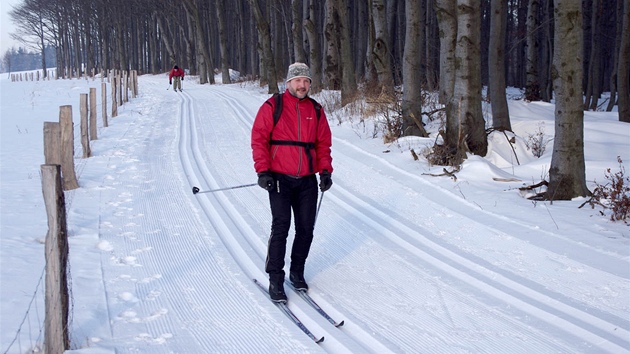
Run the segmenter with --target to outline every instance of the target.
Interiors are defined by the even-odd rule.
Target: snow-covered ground
[[[547,179],[553,141],[540,159],[525,148],[528,138],[541,131],[545,141],[553,139],[553,104],[509,101],[510,112],[516,137],[515,154],[503,134],[492,133],[488,157],[471,156],[454,178],[429,176],[442,173],[442,166],[430,166],[422,156],[417,162],[410,153],[432,145],[435,138],[406,138],[391,144],[372,138],[373,126],[343,112],[328,112],[333,132],[333,187],[324,194],[305,274],[311,288],[309,293],[326,312],[346,325],[336,328],[289,290],[289,307],[323,343],[317,345],[283,314],[253,283],[254,277],[267,285],[264,262],[271,220],[266,192],[256,186],[213,193],[192,194],[193,185],[205,190],[256,183],[249,140],[252,122],[260,105],[268,96],[265,89],[252,84],[200,85],[187,76],[182,94],[171,91],[165,75],[139,77],[140,95],[124,105],[104,129],[98,108],[98,139],[91,142],[92,157],[83,160],[79,136],[79,95],[96,86],[100,103],[100,79],[10,82],[3,74],[1,85],[0,351],[21,354],[42,344],[44,245],[47,223],[41,188],[40,166],[43,162],[43,121],[58,121],[59,105],[73,104],[76,142],[75,163],[80,188],[66,193],[69,232],[72,308],[70,330],[73,353],[303,353],[630,353],[630,228],[587,206],[578,208],[585,200],[533,202],[524,198],[517,188]],[[617,113],[585,112],[585,151],[588,186],[606,183],[605,170],[619,171],[618,157],[630,162],[630,124],[617,122]],[[492,178],[519,180],[506,183]]]

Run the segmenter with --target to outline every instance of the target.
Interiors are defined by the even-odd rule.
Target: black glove
[[[258,185],[262,188],[269,191],[273,190],[275,183],[274,179],[270,172],[263,172],[258,174]]]
[[[181,77],[182,82],[184,79],[184,77]]]
[[[331,174],[326,170],[324,170],[320,175],[320,182],[319,186],[321,191],[323,192],[327,191],[331,187],[333,183],[332,181]]]
[[[169,81],[170,86],[172,83],[172,81]]]

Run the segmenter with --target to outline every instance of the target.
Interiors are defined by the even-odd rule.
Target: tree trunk
[[[455,45],[457,37],[457,15],[456,0],[435,0],[436,13],[438,20],[438,24],[440,37],[440,41],[439,96],[439,102],[446,105],[450,100],[453,94],[453,90],[455,77]],[[447,112],[447,116],[455,113]],[[447,132],[449,127],[447,121]]]
[[[353,29],[353,37],[355,40],[354,60],[356,73],[358,81],[364,81],[366,78],[366,59],[369,34],[369,30],[365,30],[371,27],[367,24],[368,14],[368,1],[357,1],[355,10],[353,10],[355,18]]]
[[[426,28],[427,26],[426,35],[425,47],[426,55],[425,53],[426,61],[426,79],[427,89],[432,92],[439,91],[438,74],[440,65],[439,64],[439,52],[440,44],[438,32],[438,23],[434,4],[435,0],[426,0]]]
[[[231,80],[229,70],[229,56],[226,30],[224,20],[223,0],[216,0],[215,4],[216,6],[216,13],[218,24],[219,34],[221,63],[222,73],[222,83],[227,84],[231,83]]]
[[[584,110],[595,110],[597,106],[600,93],[598,88],[600,80],[599,75],[600,47],[599,43],[601,39],[599,35],[599,10],[600,4],[599,0],[592,0],[591,17],[591,27],[590,32],[591,36],[590,43],[590,57],[588,63],[588,70],[586,78],[586,89],[584,105]]]
[[[153,15],[153,19],[156,21],[157,27],[160,33],[160,36],[163,42],[165,48],[169,56],[170,62],[168,66],[173,66],[176,62],[176,57],[173,48],[171,44],[172,39],[168,34],[162,22],[162,18],[159,16],[157,11],[154,11]]]
[[[457,62],[453,95],[450,104],[458,107],[456,118],[459,122],[458,149],[466,149],[476,155],[486,156],[488,144],[485,129],[485,123],[481,107],[481,83],[480,26],[480,11],[476,0],[459,0],[457,7],[457,27],[456,58]]]
[[[555,0],[555,29],[553,70],[554,84],[554,90],[556,94],[555,119],[555,131],[553,151],[549,173],[550,179],[547,192],[547,200],[569,200],[575,197],[586,196],[590,194],[587,188],[585,179],[583,106],[582,102],[583,52],[583,39],[581,3],[573,0]]]
[[[403,131],[403,136],[418,136],[427,137],[428,135],[422,123],[422,83],[421,68],[423,57],[421,43],[419,39],[424,37],[424,22],[421,16],[422,4],[422,0],[405,0],[406,26],[405,41],[402,66],[403,76],[403,95],[402,99]]]
[[[302,0],[292,0],[291,6],[292,20],[292,25],[291,29],[293,40],[293,51],[295,59],[295,62],[307,63],[306,56],[303,45],[304,44],[302,18]]]
[[[271,41],[269,24],[263,15],[258,5],[257,0],[248,0],[249,3],[255,18],[259,39],[259,44],[262,49],[262,54],[261,61],[266,71],[260,74],[266,76],[268,83],[268,93],[271,94],[278,93],[279,89],[277,83],[276,65],[273,59],[274,57],[271,48]]]
[[[186,0],[182,3],[184,4],[195,31],[194,36],[195,40],[196,56],[199,79],[199,83],[203,84],[207,83],[214,84],[214,75],[213,70],[214,66],[210,55],[209,54],[204,35],[199,9],[195,0]]]
[[[350,32],[348,14],[348,4],[349,0],[336,0],[336,5],[339,19],[340,39],[341,69],[341,102],[343,106],[349,103],[355,99],[357,94],[357,89],[355,68],[352,55]]]
[[[551,76],[551,64],[553,53],[553,23],[552,19],[553,9],[553,0],[542,0],[543,8],[543,22],[541,33],[541,63],[540,67],[541,99],[546,102],[551,102],[553,95],[553,88]]]
[[[539,64],[539,44],[537,36],[539,24],[538,21],[538,16],[539,0],[529,0],[527,19],[527,32],[526,39],[527,37],[526,64],[526,83],[525,98],[529,101],[539,101],[541,97],[540,93]]]
[[[488,64],[489,78],[488,88],[491,105],[493,124],[493,129],[501,131],[512,131],[506,94],[505,59],[505,36],[507,24],[507,3],[503,0],[491,0],[491,18],[489,42]]]
[[[314,7],[313,1],[306,0],[308,3],[309,16],[304,19],[304,25],[307,34],[310,50],[309,54],[310,60],[310,67],[312,80],[311,93],[314,94],[321,92],[322,88],[322,63],[320,58],[321,52],[320,40],[317,32],[315,8]]]
[[[630,63],[630,1],[626,0],[624,4],[622,37],[619,54],[617,79],[618,93],[618,103],[619,121],[624,122],[630,122],[630,66],[625,64]]]
[[[40,30],[42,34],[40,37],[40,40],[42,63],[43,78],[45,78],[48,76],[47,73],[47,65],[45,51],[46,53],[46,44],[44,36],[44,33],[43,24],[41,20],[39,24],[40,26]]]
[[[384,0],[372,0],[372,5],[375,40],[371,49],[373,56],[373,61],[381,91],[381,93],[390,95],[393,94],[394,82],[391,61],[391,50],[388,43],[387,23],[385,9],[386,9]]]
[[[610,98],[607,106],[606,111],[611,112],[617,102],[617,85],[618,63],[619,55],[613,55],[613,61],[612,70],[610,76]],[[613,49],[613,53],[619,53],[621,41],[623,25],[623,0],[617,0],[616,13],[616,28],[615,45]]]
[[[375,36],[374,13],[373,0],[368,0],[366,9],[368,14],[367,27],[367,42],[365,54],[365,80],[366,86],[371,90],[378,90],[378,76],[375,64],[375,55],[373,51],[376,40]]]
[[[341,85],[340,81],[341,77],[339,47],[339,37],[338,22],[335,16],[335,0],[325,0],[326,12],[326,16],[325,20],[324,31],[326,50],[324,74],[324,88],[331,90],[339,90]]]

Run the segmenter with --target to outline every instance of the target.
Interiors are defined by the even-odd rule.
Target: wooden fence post
[[[59,122],[44,122],[44,150],[45,164],[55,165],[62,165],[61,156],[61,128]]]
[[[119,106],[122,106],[123,104],[123,75],[121,71],[116,77],[117,77],[118,89],[118,96],[117,101]]]
[[[102,109],[102,113],[103,125],[104,127],[108,127],[107,111],[107,100],[106,83],[102,81],[101,85],[101,89]]]
[[[72,106],[69,105],[60,106],[59,122],[61,127],[61,149],[62,171],[64,186],[64,190],[71,190],[79,188],[75,172],[74,161],[74,130],[72,116]]]
[[[118,81],[116,77],[112,77],[111,79],[112,95],[112,118],[117,116],[117,103],[116,99],[117,93],[117,83]]]
[[[81,140],[83,151],[83,158],[89,158],[91,155],[91,151],[89,141],[89,136],[88,129],[89,131],[88,122],[88,94],[80,94],[80,122],[81,136]]]
[[[96,99],[96,88],[90,88],[89,93],[89,118],[90,136],[90,140],[98,140],[97,133],[97,122]]]
[[[137,73],[137,70],[132,70],[132,81],[131,79],[132,85],[132,98],[136,98],[138,93]]]
[[[128,96],[129,88],[129,79],[130,79],[127,71],[125,71],[123,72],[124,82],[124,101],[125,103],[129,101],[129,94]]]
[[[42,187],[48,219],[48,232],[45,243],[46,274],[45,279],[45,324],[44,353],[63,353],[70,347],[68,331],[69,297],[68,293],[67,272],[68,250],[66,215],[64,194],[61,183],[60,165],[41,165]]]

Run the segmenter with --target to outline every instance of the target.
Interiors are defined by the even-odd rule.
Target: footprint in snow
[[[147,333],[141,333],[134,338],[138,341],[141,341],[153,344],[163,344],[169,339],[173,337],[173,335],[169,333],[165,333],[155,337]]]

